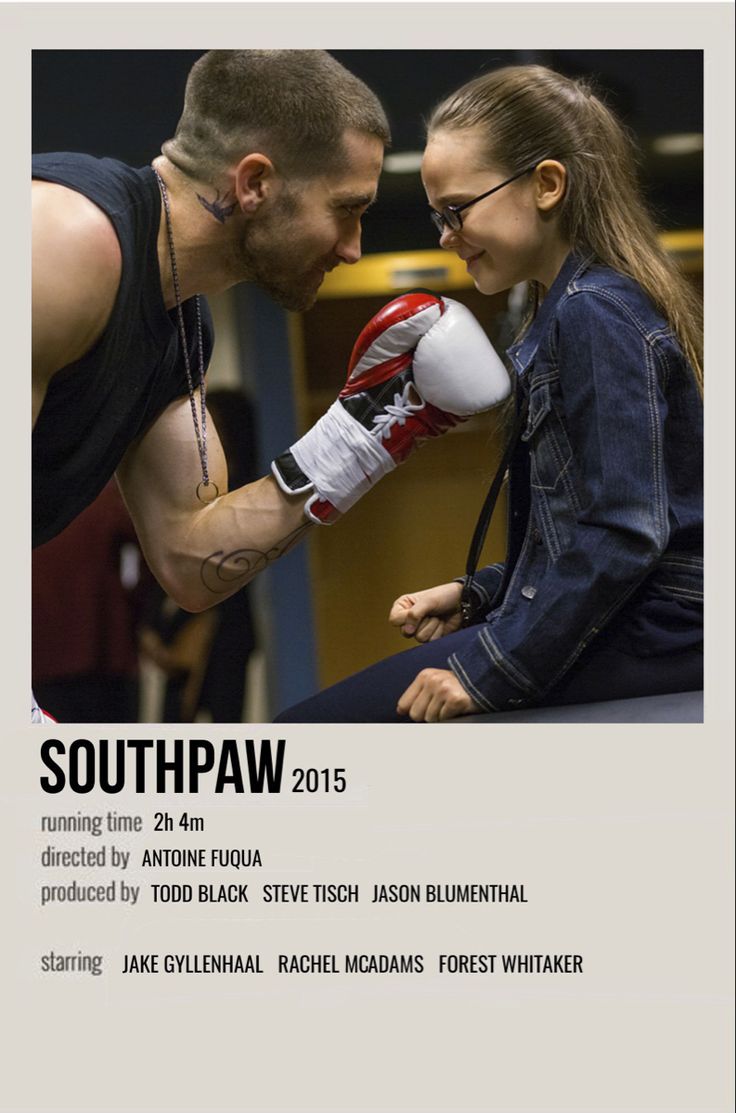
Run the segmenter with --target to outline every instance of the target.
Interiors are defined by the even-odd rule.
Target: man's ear
[[[536,189],[536,202],[539,209],[544,212],[550,212],[561,202],[565,195],[567,183],[567,173],[564,165],[555,160],[547,159],[538,164],[535,171]]]
[[[260,153],[252,153],[245,156],[237,165],[234,170],[234,189],[237,203],[243,213],[254,213],[268,196],[275,185],[276,172],[272,162],[268,157]]]

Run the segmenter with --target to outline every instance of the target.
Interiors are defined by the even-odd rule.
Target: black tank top
[[[32,449],[33,545],[41,544],[57,534],[98,495],[116,469],[129,445],[144,431],[170,402],[188,392],[175,311],[169,315],[163,301],[156,245],[162,208],[159,189],[152,167],[134,169],[114,160],[61,152],[33,157],[32,177],[67,186],[83,194],[107,214],[116,231],[122,254],[121,280],[113,310],[104,333],[88,353],[53,376],[33,432]],[[193,298],[183,304],[188,348],[195,385],[197,381],[196,320]],[[206,302],[201,298],[204,362],[208,366],[213,344],[212,320]]]

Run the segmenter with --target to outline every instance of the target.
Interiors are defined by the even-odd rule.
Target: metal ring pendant
[[[204,504],[210,503],[216,500],[219,496],[219,490],[215,482],[202,480],[198,485],[196,489],[196,496],[198,500]]]

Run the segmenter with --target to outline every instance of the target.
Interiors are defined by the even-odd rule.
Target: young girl
[[[478,290],[490,295],[527,282],[531,309],[521,336],[508,351],[522,426],[509,469],[509,525],[506,563],[479,570],[472,584],[473,624],[463,626],[461,581],[404,595],[394,603],[388,620],[421,646],[376,664],[283,714],[279,721],[440,721],[467,714],[694,690],[702,687],[702,469],[701,337],[699,301],[662,248],[638,190],[633,151],[622,127],[586,85],[535,65],[500,69],[466,84],[437,108],[430,118],[422,176],[441,246],[463,258]]]

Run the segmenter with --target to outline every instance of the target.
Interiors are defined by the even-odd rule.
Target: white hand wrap
[[[379,438],[371,434],[347,412],[340,402],[336,400],[319,420],[292,448],[294,458],[305,476],[320,476],[319,493],[343,514],[382,477],[396,467],[396,463],[382,446]],[[279,480],[279,472],[274,470],[275,477]],[[301,490],[311,489],[311,484]]]

